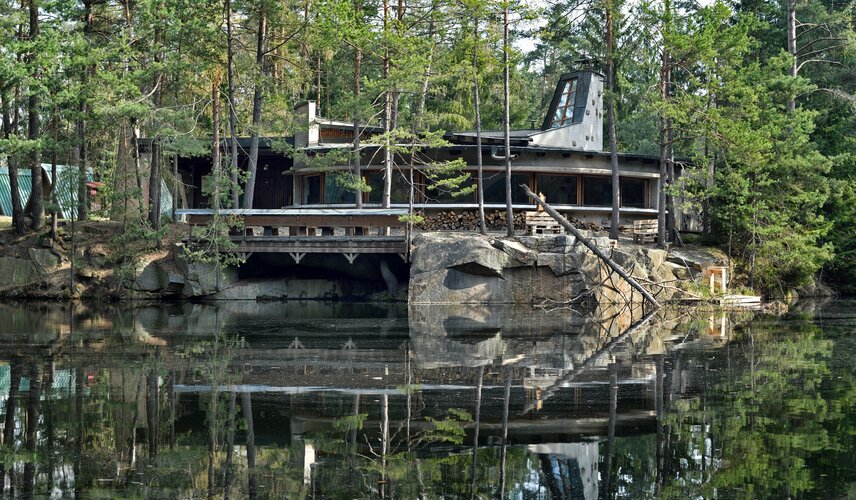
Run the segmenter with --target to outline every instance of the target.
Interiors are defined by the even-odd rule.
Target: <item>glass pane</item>
[[[355,193],[341,185],[337,175],[333,173],[325,174],[325,182],[324,203],[331,204],[351,204],[355,203]]]
[[[407,172],[397,170],[393,172],[391,199],[391,203],[408,203],[410,194],[409,181],[407,176]],[[383,172],[373,172],[366,174],[367,184],[372,188],[368,194],[367,199],[368,203],[382,203],[383,189]]]
[[[545,196],[548,203],[562,205],[573,205],[577,204],[577,187],[578,177],[575,175],[553,175],[537,174],[537,184],[539,192]]]
[[[568,106],[565,110],[564,114],[564,118],[567,119],[568,119],[572,118],[573,114],[573,106]]]
[[[611,178],[607,177],[591,177],[587,176],[583,178],[583,204],[587,206],[611,206],[612,201],[611,182]]]
[[[645,194],[647,186],[647,181],[643,179],[620,179],[621,198],[623,207],[645,208]]]
[[[446,188],[441,188],[439,189],[428,186],[427,193],[429,203],[451,203],[455,202],[464,203],[470,203],[474,202],[474,193],[468,193],[463,195],[455,196]],[[455,189],[456,192],[462,189],[473,185],[475,181],[472,177],[470,177],[461,183],[460,187]],[[457,177],[453,173],[452,177]],[[430,179],[426,182],[431,183]]]
[[[567,102],[567,94],[562,94],[559,99],[557,106],[557,109],[564,107]]]
[[[319,204],[321,201],[321,179],[320,175],[309,176],[304,178],[304,201],[303,199],[304,204]]]
[[[506,203],[505,186],[505,177],[504,172],[498,172],[491,175],[485,174],[484,197],[486,203],[502,204]],[[528,197],[519,186],[522,184],[530,185],[530,178],[529,174],[512,174],[512,203],[519,204],[523,204],[530,203]]]

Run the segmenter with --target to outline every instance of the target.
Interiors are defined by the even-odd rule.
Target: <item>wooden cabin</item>
[[[504,151],[503,133],[496,131],[483,131],[482,150],[486,210],[505,209],[504,156],[512,155],[513,208],[520,210],[532,210],[536,207],[517,186],[524,183],[559,210],[582,221],[608,227],[612,201],[610,154],[603,150],[603,76],[593,71],[578,71],[563,75],[559,80],[540,128],[512,131],[510,152]],[[259,167],[253,208],[342,208],[355,206],[355,193],[341,185],[342,173],[352,171],[349,163],[316,167],[310,159],[353,148],[353,123],[320,117],[314,100],[297,105],[296,112],[304,128],[294,136],[283,139],[300,151],[307,160],[293,160],[273,147],[276,140],[262,139],[259,156]],[[417,160],[401,154],[395,154],[391,194],[392,208],[408,207],[410,195],[411,164],[415,164],[413,175],[415,207],[429,214],[436,210],[477,210],[476,192],[458,197],[436,186],[429,173],[427,164],[463,158],[469,178],[464,185],[476,182],[477,148],[475,131],[449,131],[444,134],[447,146],[419,151]],[[620,211],[621,225],[631,225],[633,221],[656,218],[660,178],[658,157],[621,152],[618,157],[621,180],[622,205]],[[364,208],[380,207],[383,188],[383,147],[378,137],[382,129],[376,126],[363,126],[360,135],[362,175],[372,190],[362,193]],[[208,208],[207,200],[202,191],[206,176],[210,175],[210,158],[179,158],[179,169],[183,182],[188,186],[187,208]],[[679,213],[678,220],[682,230],[692,230],[698,226],[697,218],[691,214]],[[246,168],[249,139],[240,140],[240,165]],[[228,154],[228,143],[224,149],[224,161]]]

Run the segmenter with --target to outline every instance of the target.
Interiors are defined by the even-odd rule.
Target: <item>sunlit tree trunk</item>
[[[487,231],[485,219],[484,198],[484,186],[482,144],[481,115],[479,75],[478,68],[479,25],[478,18],[475,17],[473,31],[474,40],[473,55],[474,89],[474,97],[476,125],[477,188],[479,219],[479,226],[481,234],[486,234]]]
[[[28,204],[34,230],[40,230],[44,223],[44,195],[43,190],[41,161],[39,148],[33,146],[30,159],[31,180],[32,184],[30,199]],[[30,85],[28,101],[28,139],[34,142],[40,139],[39,92]],[[37,41],[39,34],[39,27],[38,6],[35,0],[29,0],[29,36],[31,44]],[[28,57],[28,63],[33,66],[32,75],[35,82],[41,79],[35,52],[36,48],[32,47],[32,52]]]
[[[232,9],[231,0],[226,0],[227,50],[227,69],[229,113],[230,145],[231,159],[230,165],[231,181],[232,208],[240,208],[239,201],[239,192],[238,175],[239,167],[238,162],[237,119],[235,99],[234,74],[234,47],[232,19]]]
[[[267,20],[266,13],[260,9],[258,23],[256,53],[256,69],[259,80],[255,85],[253,100],[251,139],[248,170],[248,178],[244,194],[243,208],[248,209],[253,208],[254,194],[257,172],[260,128],[263,97],[262,89],[263,85],[262,79],[265,73],[265,43],[267,27]]]
[[[510,137],[510,98],[509,81],[510,77],[509,64],[509,7],[508,0],[503,1],[503,81],[504,109],[503,118],[505,177],[506,210],[507,236],[514,236],[514,220],[512,203],[511,166]]]
[[[391,87],[389,79],[390,75],[390,61],[389,38],[388,26],[389,22],[389,0],[384,0],[383,5],[383,35],[384,39],[383,78],[385,88],[384,95],[384,112],[383,116],[384,136],[384,177],[382,201],[382,207],[387,208],[391,206],[392,165],[391,146],[390,132],[391,134]]]
[[[10,193],[12,204],[12,222],[15,229],[18,234],[24,234],[26,230],[24,222],[24,218],[22,202],[19,189],[19,182],[18,163],[17,158],[11,154],[6,157],[10,181]],[[20,93],[19,87],[20,83],[15,83],[15,99],[10,99],[9,96],[8,88],[4,87],[0,91],[0,106],[2,106],[3,134],[4,139],[9,139],[18,133],[18,97]],[[15,110],[10,112],[11,108]]]
[[[621,204],[620,185],[620,178],[618,164],[616,131],[615,127],[614,66],[614,52],[613,47],[614,43],[613,22],[614,14],[612,0],[605,0],[606,26],[607,66],[607,114],[612,178],[612,205],[609,237],[614,240],[619,239],[619,226],[620,222],[619,213]]]

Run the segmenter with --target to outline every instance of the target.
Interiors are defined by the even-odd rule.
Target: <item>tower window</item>
[[[556,128],[567,125],[572,123],[574,108],[576,99],[577,83],[577,79],[575,78],[564,82],[554,114],[552,118],[551,128]]]

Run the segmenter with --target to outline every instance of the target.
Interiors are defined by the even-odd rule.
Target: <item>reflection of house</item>
[[[603,151],[603,76],[589,70],[562,75],[540,129],[513,131],[511,139],[513,200],[516,208],[529,209],[534,207],[517,185],[524,184],[545,195],[548,202],[579,219],[607,224],[611,205],[611,166],[609,153]],[[356,193],[342,187],[340,172],[348,172],[352,168],[344,161],[321,167],[311,160],[336,151],[344,152],[353,147],[353,123],[320,118],[314,100],[298,105],[297,112],[306,128],[287,140],[303,153],[300,160],[291,160],[263,140],[261,146],[254,208],[279,208],[296,206],[329,207],[353,207]],[[406,206],[409,200],[409,164],[424,165],[414,173],[416,207],[427,209],[477,209],[476,193],[455,197],[436,186],[425,173],[424,163],[463,159],[472,175],[463,185],[472,185],[475,179],[476,159],[476,133],[449,131],[444,136],[449,145],[421,151],[419,160],[411,162],[409,155],[395,154],[391,196],[393,205]],[[620,153],[622,220],[654,218],[657,212],[659,177],[659,166],[657,157]],[[502,132],[488,131],[483,133],[482,142],[485,175],[484,190],[486,203],[489,209],[505,207],[504,145]],[[366,207],[379,206],[383,189],[383,155],[378,126],[361,129],[361,163],[365,181],[373,189],[362,195]],[[207,202],[201,191],[204,177],[210,174],[209,159],[180,159],[179,168],[192,193],[188,198],[189,208],[206,208]],[[246,164],[247,140],[241,139],[241,166]]]

